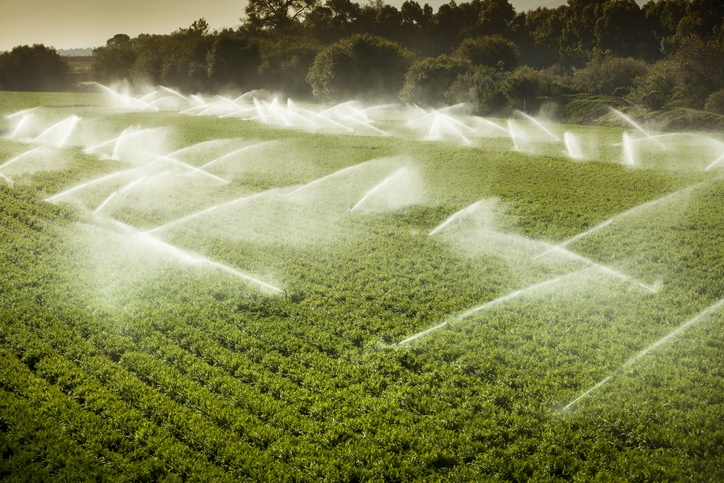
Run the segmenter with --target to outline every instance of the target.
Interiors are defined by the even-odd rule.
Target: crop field
[[[162,87],[141,97],[108,90],[98,94],[0,94],[0,478],[10,481],[85,480],[154,481],[716,481],[724,479],[724,138],[718,133],[653,133],[616,110],[609,113],[620,127],[564,126],[518,113],[509,119],[484,119],[466,114],[462,106],[435,111],[412,106],[302,105],[249,94],[238,98],[185,96]]]

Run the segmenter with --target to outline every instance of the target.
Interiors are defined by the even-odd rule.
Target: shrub
[[[107,40],[106,45],[93,49],[93,53],[94,61],[92,67],[96,79],[102,82],[110,82],[128,79],[130,75],[130,70],[136,59],[135,53],[133,52],[131,38],[125,34],[118,34]]]
[[[676,64],[670,61],[662,61],[648,68],[646,73],[635,78],[628,99],[651,110],[659,110],[665,108],[671,100],[677,83],[678,71]]]
[[[310,97],[312,93],[310,87],[305,78],[321,48],[320,44],[313,40],[307,40],[296,37],[288,37],[275,42],[269,42],[262,44],[261,56],[262,60],[259,70],[259,75],[267,89],[283,92],[287,95],[297,98]]]
[[[712,93],[709,97],[708,97],[704,107],[706,111],[718,114],[724,115],[724,89]]]
[[[524,111],[536,111],[540,106],[540,102],[539,98],[550,93],[550,81],[547,75],[542,72],[529,67],[522,67],[505,75],[500,87],[501,90],[508,99],[508,104]]]
[[[615,91],[619,95],[628,93],[636,78],[646,73],[647,65],[644,61],[631,58],[608,57],[602,60],[590,62],[585,68],[578,71],[574,74],[574,84],[582,91],[598,95],[613,95]]]
[[[31,47],[26,45],[14,47],[11,51],[0,55],[0,88],[4,90],[17,91],[49,91],[65,89],[68,85],[68,79],[69,67],[66,61],[61,58],[54,48],[45,46],[41,44],[36,44]]]
[[[366,34],[360,34],[338,41],[317,54],[307,76],[307,81],[311,86],[315,97],[326,99],[370,98],[391,98],[399,91],[403,84],[406,72],[414,57],[412,53],[398,44],[379,37]]]
[[[441,55],[437,57],[421,59],[412,63],[405,76],[405,82],[400,93],[400,99],[405,102],[435,105],[440,105],[446,103],[445,93],[458,76],[470,70],[471,66],[470,62],[464,59],[447,55]]]
[[[454,55],[469,61],[474,65],[482,65],[495,68],[499,70],[513,70],[518,66],[519,52],[517,47],[514,43],[500,36],[496,35],[477,38],[471,38],[465,39],[455,51]]]
[[[478,66],[471,71],[461,75],[452,83],[445,96],[447,101],[451,104],[463,102],[472,105],[475,113],[479,115],[489,115],[498,113],[508,108],[508,99],[500,89],[501,75],[492,67]]]

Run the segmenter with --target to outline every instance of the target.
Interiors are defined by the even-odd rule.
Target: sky
[[[105,45],[106,40],[121,32],[133,38],[141,33],[156,34],[167,34],[179,28],[187,28],[194,20],[204,17],[213,31],[238,26],[244,13],[245,0],[18,0],[0,0],[0,51],[7,51],[18,45],[30,45],[38,43],[58,49],[92,48]],[[541,6],[552,7],[565,4],[567,0],[510,0],[517,12],[530,10]],[[435,11],[442,4],[450,0],[418,0],[420,4],[429,3]],[[386,0],[386,3],[400,7],[404,0]],[[364,4],[367,0],[357,0],[357,3]]]

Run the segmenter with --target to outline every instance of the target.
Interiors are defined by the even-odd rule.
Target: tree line
[[[347,0],[249,0],[240,28],[213,31],[203,18],[166,35],[116,35],[93,51],[95,80],[106,83],[127,81],[137,84],[162,84],[188,92],[240,92],[263,88],[297,98],[316,98],[326,100],[391,97],[426,105],[468,102],[480,113],[490,113],[513,107],[533,109],[542,98],[581,93],[621,97],[650,109],[688,107],[724,113],[724,4],[717,0],[652,0],[640,7],[634,0],[569,0],[566,5],[517,13],[508,0],[476,0],[443,4],[434,12],[430,5],[406,0],[399,9],[380,0],[372,0],[364,5]],[[10,79],[17,70],[13,59],[27,54],[27,45],[0,56],[0,86],[4,89],[19,89]],[[38,83],[27,82],[19,87],[38,89]]]

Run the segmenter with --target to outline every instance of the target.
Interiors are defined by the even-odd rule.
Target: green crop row
[[[173,127],[169,151],[209,140],[273,141],[264,152],[217,168],[231,183],[215,188],[177,170],[154,172],[93,216],[100,203],[135,179],[131,177],[93,184],[50,203],[44,198],[131,166],[128,162],[103,160],[76,148],[58,149],[64,168],[18,175],[15,186],[0,189],[0,476],[12,479],[328,481],[467,481],[492,480],[704,481],[724,478],[718,463],[724,456],[721,428],[724,406],[721,311],[712,309],[724,293],[722,183],[717,171],[702,172],[652,158],[633,170],[610,160],[575,162],[555,153],[561,146],[546,146],[544,155],[507,151],[505,139],[476,147],[399,137],[328,136],[279,129],[231,119],[198,118],[170,113],[118,113],[89,106],[82,111],[110,133],[132,126]],[[401,209],[350,210],[364,194],[403,167],[414,173],[420,197]],[[606,140],[601,155],[618,156],[621,130],[587,131]],[[194,255],[280,287],[284,294],[268,294],[252,283]],[[23,152],[17,142],[0,140],[0,157]],[[173,225],[163,224],[218,204],[221,208]],[[433,236],[427,235],[453,214],[471,208]],[[188,156],[182,160],[199,167],[207,160]],[[313,185],[305,184],[365,162]],[[416,334],[421,337],[402,346],[397,343]],[[252,195],[254,199],[222,205]]]

